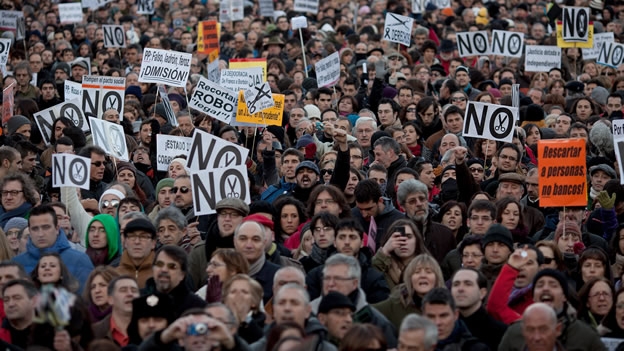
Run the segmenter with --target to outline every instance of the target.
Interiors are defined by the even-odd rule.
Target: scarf
[[[4,227],[7,222],[12,218],[17,217],[25,218],[32,207],[31,203],[25,202],[17,208],[7,212],[0,205],[0,227]]]
[[[87,247],[86,252],[87,255],[91,260],[94,266],[98,266],[107,264],[108,251],[108,247],[103,248],[99,249],[95,249],[91,247]]]
[[[513,287],[510,295],[508,300],[508,304],[509,306],[513,306],[514,304],[519,303],[524,296],[531,293],[533,287],[532,284],[530,284],[523,288],[519,288]]]
[[[599,192],[600,191],[595,190],[592,186],[590,189],[590,193],[589,195],[592,200],[596,200],[595,199],[597,196]]]
[[[469,95],[469,93],[472,88],[471,84],[469,82],[465,88],[463,88],[463,90],[467,95]]]
[[[388,270],[388,274],[393,282],[397,285],[401,283],[402,283],[402,275],[404,266],[403,264],[398,262],[397,259],[391,257],[391,262],[390,266]]]
[[[262,268],[263,267],[266,260],[265,255],[261,255],[260,258],[253,263],[250,264],[249,272],[249,276],[254,277]]]
[[[415,146],[408,146],[408,148],[414,157],[420,157],[422,152],[421,148],[422,148],[420,144],[416,144]]]
[[[328,251],[329,250],[320,248],[315,242],[309,255],[316,263],[320,264],[324,264],[324,263],[327,258]]]
[[[92,303],[90,303],[88,309],[93,323],[98,322],[102,320],[108,316],[112,311],[112,306],[108,306],[105,310],[101,310],[99,307]]]

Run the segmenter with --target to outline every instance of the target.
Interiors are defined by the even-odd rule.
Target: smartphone
[[[324,124],[321,122],[316,122],[316,129],[319,131],[323,131],[324,129]]]
[[[406,236],[405,227],[403,226],[401,226],[397,228],[397,232],[399,232],[401,236],[405,237]]]

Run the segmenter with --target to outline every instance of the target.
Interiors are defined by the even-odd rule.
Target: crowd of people
[[[244,1],[242,20],[220,21],[230,3],[210,0],[153,1],[154,14],[144,14],[146,0],[114,0],[85,11],[83,23],[61,24],[56,0],[0,0],[0,11],[22,11],[26,31],[23,39],[8,29],[0,35],[12,42],[3,76],[4,104],[0,145],[0,348],[10,350],[347,350],[624,350],[624,194],[611,123],[623,118],[624,68],[599,65],[579,48],[562,48],[561,65],[542,72],[526,72],[523,57],[485,56],[459,57],[457,33],[498,29],[522,33],[526,45],[557,45],[555,24],[565,6],[588,7],[595,33],[613,32],[616,42],[623,38],[624,1],[457,0],[408,3],[396,0],[322,1],[317,13],[295,13],[293,0],[272,1],[274,17],[260,17],[260,2]],[[188,106],[200,78],[208,76],[209,55],[196,51],[199,22],[219,20],[219,69],[227,69],[231,59],[266,58],[266,77],[273,94],[284,94],[283,125],[233,127]],[[211,215],[199,215],[186,154],[176,155],[165,172],[158,169],[157,135],[192,137],[197,129],[249,149],[246,164],[250,202],[230,196],[217,202]],[[36,115],[66,100],[65,82],[81,83],[85,75],[125,77],[124,109],[100,110],[98,118],[123,126],[130,162],[114,159],[70,118],[58,115],[48,127]],[[586,146],[587,206],[544,207],[540,202],[539,141],[582,138]],[[519,84],[519,117],[511,142],[464,136],[465,111],[472,102],[512,106],[512,85]],[[159,98],[158,84],[138,82],[144,48],[192,53],[189,78],[184,88],[165,86],[170,104]],[[90,159],[89,189],[52,185],[54,154],[76,154]],[[384,22],[388,13],[414,17],[410,47],[383,40]],[[337,51],[340,58],[340,78],[336,86],[318,87],[315,63]],[[103,24],[123,25],[127,42],[126,48],[105,47]],[[306,15],[308,27],[292,31],[291,18]]]

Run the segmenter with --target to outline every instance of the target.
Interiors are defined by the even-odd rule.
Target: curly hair
[[[18,181],[22,184],[22,188],[25,200],[29,203],[34,206],[39,202],[36,185],[34,183],[27,175],[20,173],[15,172],[7,175],[0,180],[0,190],[6,186],[8,182],[14,181]]]

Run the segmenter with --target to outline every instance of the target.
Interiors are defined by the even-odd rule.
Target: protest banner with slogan
[[[459,52],[460,57],[464,57],[484,55],[490,55],[490,46],[487,31],[479,31],[477,32],[458,32],[456,36],[457,45]]]
[[[263,82],[262,78],[263,74],[262,69],[255,67],[254,68],[236,69],[227,69],[221,71],[220,81],[219,85],[235,92],[245,90]]]
[[[272,94],[274,106],[266,109],[264,111],[253,114],[250,114],[244,101],[243,91],[240,91],[236,119],[230,124],[236,126],[258,126],[273,125],[282,126],[284,103],[284,94]]]
[[[81,3],[62,3],[58,5],[58,10],[61,24],[81,23],[83,20],[83,15]]]
[[[494,30],[493,33],[491,47],[491,54],[496,55],[500,55],[508,57],[521,57],[523,53],[524,39],[524,34],[516,32],[505,31],[501,30]]]
[[[294,11],[298,12],[309,13],[314,13],[314,14],[318,13],[319,5],[319,0],[295,0],[294,3]]]
[[[128,150],[126,143],[125,135],[123,127],[121,125],[91,117],[90,116],[89,121],[93,138],[94,145],[101,147],[107,154],[123,161],[129,161]]]
[[[624,45],[622,44],[610,42],[605,42],[601,47],[596,63],[616,68],[621,64],[624,59]]]
[[[623,341],[622,339],[616,338],[612,338],[602,337],[601,340],[602,342],[605,346],[607,351],[615,351],[618,347]]]
[[[84,8],[88,8],[93,10],[97,9],[102,6],[106,5],[106,4],[115,1],[113,0],[83,0],[81,1],[83,9]]]
[[[340,57],[338,52],[334,52],[334,53],[324,58],[316,63],[315,67],[317,82],[318,87],[326,87],[335,85],[339,81],[340,75]]]
[[[614,147],[616,158],[618,162],[619,174],[624,174],[624,161],[621,159],[624,155],[624,120],[620,119],[612,120],[612,130]],[[624,185],[624,177],[620,177],[620,183]]]
[[[83,91],[82,96],[82,103],[84,115],[90,117],[102,118],[103,113],[107,110],[114,109],[120,114],[120,121],[123,117],[124,110],[125,88],[126,81],[125,77],[114,77],[102,76],[84,75],[82,82],[82,87]]]
[[[297,29],[303,28],[307,28],[308,27],[307,18],[304,16],[299,16],[297,17],[293,17],[291,20],[291,27],[293,31]]]
[[[230,17],[232,21],[236,21],[243,20],[244,16],[244,4],[243,0],[230,0],[231,8],[231,12]]]
[[[267,77],[267,60],[264,58],[246,58],[242,59],[230,59],[228,67],[233,70],[241,69],[254,68],[262,68],[262,80],[260,81],[254,79],[253,83],[249,86],[254,86],[261,83],[266,81]]]
[[[189,102],[189,107],[198,111],[206,114],[221,121],[229,124],[235,117],[238,104],[238,93],[223,87],[201,76]]]
[[[198,26],[197,52],[204,54],[210,54],[213,50],[219,51],[219,40],[218,25],[217,21],[201,21]]]
[[[4,10],[0,12],[0,31],[15,31],[17,26],[17,18],[23,18],[23,11],[12,11]]]
[[[193,172],[210,168],[221,168],[242,165],[244,165],[249,152],[250,151],[246,148],[230,142],[206,132],[204,132],[196,128],[193,135],[192,142],[187,161],[187,167]]]
[[[274,14],[275,8],[274,10],[274,5],[272,0],[260,0],[259,3],[259,14],[261,17],[265,17],[272,18]]]
[[[168,97],[168,94],[164,86],[160,85],[158,87],[158,93],[161,98],[161,103],[163,104],[166,115],[166,118],[172,126],[177,127],[179,124],[176,117]]]
[[[1,40],[0,38],[0,65],[1,65],[5,66],[8,60],[8,57],[11,45],[11,39],[6,39],[2,38]]]
[[[91,160],[88,158],[70,154],[52,154],[52,186],[56,188],[63,186],[77,187],[82,189],[89,190],[90,186],[90,176]]]
[[[86,119],[83,113],[82,101],[77,99],[76,100],[66,101],[44,110],[38,112],[34,114],[34,118],[41,133],[44,141],[46,145],[50,145],[50,139],[53,132],[53,122],[60,117],[67,117],[73,124],[84,132],[90,131],[90,129]]]
[[[126,48],[126,37],[125,32],[123,26],[119,25],[103,25],[102,27],[104,35],[104,46],[107,48]]]
[[[556,140],[542,140],[538,141],[538,151],[539,163],[538,168],[540,207],[587,206],[586,150],[586,142],[582,139],[558,139]]]
[[[264,83],[256,86],[250,89],[244,91],[244,97],[246,105],[248,109],[249,113],[254,114],[262,111],[273,106],[274,106],[271,89],[268,83],[264,81]]]
[[[466,110],[464,118],[463,136],[468,137],[482,138],[505,142],[512,142],[513,138],[513,133],[515,122],[519,117],[519,109],[513,107],[484,103],[474,102],[470,102]]]
[[[2,125],[5,125],[8,121],[13,115],[14,107],[14,87],[17,82],[12,82],[7,88],[3,89],[2,112]]]
[[[144,83],[150,83],[165,84],[177,87],[185,87],[190,73],[190,69],[192,54],[173,51],[169,51],[157,49],[146,48],[144,52],[138,81]]]
[[[216,204],[221,200],[227,198],[238,198],[249,204],[251,199],[248,187],[248,180],[247,169],[245,165],[240,165],[223,168],[191,172],[191,181],[193,200],[194,213],[196,216],[216,213]]]
[[[68,101],[76,99],[80,99],[82,102],[82,91],[83,93],[82,85],[81,83],[75,82],[69,80],[65,80],[64,83],[64,101]]]
[[[136,5],[137,3],[137,14],[147,15],[151,15],[154,14],[154,1],[156,0],[137,0]]]
[[[175,158],[181,155],[188,155],[190,151],[193,138],[189,137],[175,136],[169,135],[157,134],[156,138],[157,142],[157,171],[167,171],[170,163]]]
[[[606,32],[602,33],[594,34],[594,38],[593,47],[590,49],[582,49],[583,57],[584,60],[597,59],[599,55],[601,48],[604,43],[614,43],[614,32]]]
[[[414,19],[413,18],[400,15],[388,12],[386,15],[385,22],[384,30],[383,39],[388,41],[397,43],[402,44],[409,47],[411,43],[411,34],[413,26]]]
[[[590,12],[588,7],[569,7],[567,6],[563,8],[562,38],[565,42],[587,42],[589,35]]]
[[[561,68],[561,48],[556,46],[527,45],[525,53],[525,71],[530,72],[549,72],[551,68],[555,67],[557,68]]]
[[[563,38],[563,26],[562,21],[556,21],[556,28],[557,46],[561,48],[592,48],[593,46],[594,29],[593,22],[589,21],[588,32],[588,38],[586,42],[566,41]]]

